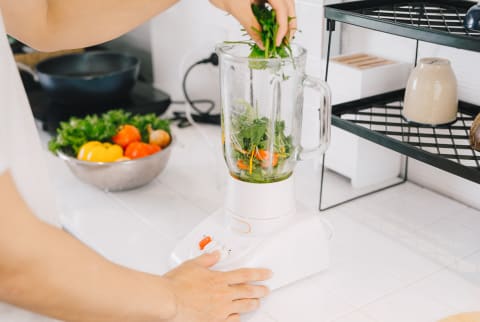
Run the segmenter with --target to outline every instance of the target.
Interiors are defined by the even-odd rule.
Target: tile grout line
[[[480,252],[480,247],[467,255],[464,255],[457,257],[449,263],[442,262],[437,259],[430,257],[419,251],[419,249],[414,247],[410,244],[403,242],[404,238],[394,238],[394,236],[385,232],[385,225],[389,224],[388,230],[391,231],[392,227],[396,230],[398,230],[391,220],[389,222],[385,222],[381,225],[370,225],[366,224],[364,220],[362,220],[351,218],[349,213],[345,213],[345,209],[340,209],[341,212],[349,218],[354,221],[365,226],[369,229],[378,233],[394,242],[399,243],[401,246],[406,248],[418,255],[423,257],[441,266],[442,267],[447,268],[459,261],[466,258],[466,256],[471,256],[476,252]],[[406,227],[402,232],[409,234],[410,236],[418,234],[424,232],[427,227],[440,223],[443,221],[454,220],[454,216],[450,217],[444,216],[428,224],[423,225],[419,227]],[[466,229],[464,225],[460,225]],[[395,223],[398,221],[392,221]],[[467,229],[470,231],[472,229]]]
[[[421,184],[414,181],[410,181],[412,180],[410,179],[407,181],[421,188],[431,192],[437,195],[441,196],[454,202],[465,206],[473,209],[480,212],[480,209],[477,208],[471,205],[465,203],[457,199],[452,196],[447,195]]]
[[[178,240],[175,238],[168,235],[168,233],[157,228],[154,224],[144,217],[139,214],[118,197],[110,193],[105,193],[108,197],[111,200],[115,202],[121,207],[128,211],[132,216],[140,220],[148,229],[153,231],[153,232],[162,234],[162,238],[163,237],[169,240],[169,242],[174,242],[175,244]]]
[[[203,207],[197,205],[197,204],[194,200],[187,198],[180,192],[168,183],[162,182],[158,177],[154,179],[155,184],[165,186],[169,188],[170,192],[174,193],[177,197],[184,201],[194,208],[206,214],[206,215],[210,215],[212,211],[213,210],[207,209],[203,209]],[[223,206],[223,204],[219,205],[221,206],[215,208],[217,209]],[[217,190],[216,187],[215,190]]]
[[[462,263],[460,262],[478,254],[480,254],[480,248],[476,250],[463,257],[458,259],[453,263],[452,263],[446,267],[446,269],[452,272],[461,273],[455,269],[454,265],[455,266]],[[480,274],[480,268],[478,264],[476,267],[476,268]]]
[[[367,307],[379,301],[397,293],[404,290],[416,285],[425,280],[443,271],[449,271],[448,267],[442,267],[437,270],[413,281],[407,283],[401,287],[387,292],[383,295],[372,300],[367,303],[363,304],[359,306],[349,302],[346,298],[339,294],[332,291],[332,293],[346,301],[353,306],[358,310],[363,311]],[[445,303],[440,304],[444,304],[453,309],[456,309],[449,304]],[[440,302],[437,300],[432,298],[436,302]]]
[[[357,313],[367,318],[368,318],[369,321],[367,322],[381,322],[379,321],[368,314],[368,313],[361,309],[354,309],[354,310],[347,312],[349,313],[342,314],[328,321],[329,322],[337,322],[342,319],[353,313]]]

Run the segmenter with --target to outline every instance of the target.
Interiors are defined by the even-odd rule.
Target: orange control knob
[[[204,250],[204,249],[212,240],[213,239],[209,236],[207,236],[203,238],[199,243],[199,248],[200,250]]]

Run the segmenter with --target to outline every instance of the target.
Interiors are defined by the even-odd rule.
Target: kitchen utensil
[[[42,87],[54,101],[65,104],[99,104],[123,99],[127,97],[134,86],[139,73],[140,62],[138,58],[126,54],[103,51],[97,51],[65,55],[44,60],[37,64],[34,72],[24,64],[18,62],[19,69],[32,73],[35,79],[39,81]]]
[[[458,109],[458,104],[457,83],[455,75],[451,67],[449,60],[441,58],[424,58],[419,61],[418,66],[412,71],[407,84],[404,101],[403,111],[403,115],[407,120],[411,122],[435,126],[449,124],[456,120]]]
[[[120,100],[100,104],[76,105],[74,102],[69,104],[52,101],[48,94],[40,88],[29,88],[25,86],[34,117],[42,122],[43,129],[53,135],[56,135],[60,122],[67,121],[73,116],[84,117],[89,114],[100,114],[108,110],[115,109],[121,109],[134,114],[142,114],[154,113],[158,116],[162,115],[168,108],[171,102],[170,96],[166,93],[156,88],[151,84],[140,81],[137,81],[133,89],[128,97]]]
[[[134,189],[146,185],[156,177],[165,169],[171,154],[172,146],[175,142],[173,138],[169,146],[165,148],[161,151],[146,157],[128,161],[103,163],[105,162],[94,162],[82,161],[61,152],[58,153],[59,157],[65,161],[72,172],[82,181],[95,186],[103,190],[114,192]]]
[[[330,90],[323,81],[305,75],[306,50],[297,46],[292,47],[294,57],[281,59],[248,59],[250,47],[243,45],[222,44],[216,48],[220,59],[220,76],[222,105],[222,145],[227,166],[231,175],[228,180],[225,207],[219,210],[202,222],[178,244],[171,257],[171,265],[175,266],[206,251],[220,250],[222,258],[214,269],[229,270],[241,267],[265,267],[273,269],[273,278],[266,283],[272,290],[326,269],[329,265],[328,234],[323,223],[317,216],[295,201],[293,173],[297,161],[321,155],[329,145],[331,113]],[[302,146],[300,140],[302,129],[303,99],[304,86],[317,91],[321,103],[315,107],[319,113],[319,119],[313,119],[319,129],[317,146],[309,149]]]
[[[479,2],[471,7],[470,8],[467,12],[464,18],[464,27],[470,30],[480,30],[480,0]]]

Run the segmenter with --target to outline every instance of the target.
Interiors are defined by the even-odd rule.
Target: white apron
[[[7,39],[2,16],[0,11],[0,174],[8,169],[12,175],[18,190],[34,214],[42,220],[55,226],[59,226],[58,214],[48,176],[42,148],[35,126],[32,113]],[[11,322],[44,322],[52,320],[21,310],[0,302],[0,321]]]

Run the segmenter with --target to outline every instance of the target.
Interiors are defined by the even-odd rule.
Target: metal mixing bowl
[[[75,175],[82,181],[95,186],[105,191],[121,191],[133,189],[140,187],[149,183],[163,171],[167,164],[172,150],[173,140],[172,143],[161,151],[147,157],[137,159],[128,161],[114,162],[94,162],[82,161],[67,155],[59,151],[58,154],[61,159],[65,160],[68,166]]]

